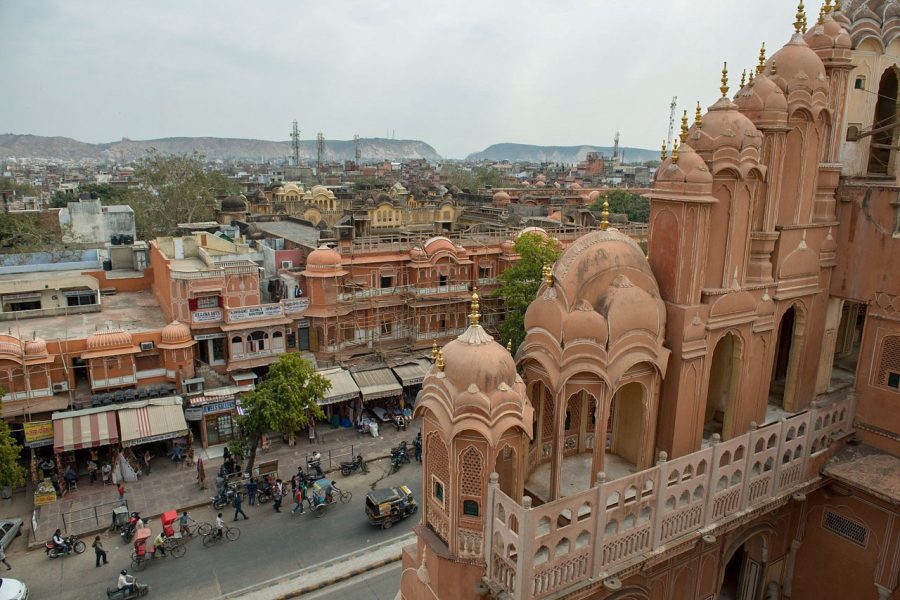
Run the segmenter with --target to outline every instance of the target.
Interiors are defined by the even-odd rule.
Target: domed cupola
[[[220,208],[221,212],[232,213],[242,213],[247,211],[247,206],[246,199],[241,195],[233,195],[227,197],[223,200],[222,200]]]
[[[663,337],[665,322],[665,307],[661,300],[658,296],[653,296],[646,291],[634,285],[625,274],[616,275],[605,294],[600,298],[598,310],[606,316],[609,326],[611,343],[614,343],[633,332],[642,331],[647,332],[659,339]]]
[[[782,126],[787,122],[788,112],[787,100],[782,89],[767,76],[760,74],[739,91],[735,99],[735,103],[740,111],[759,127],[773,127]]]
[[[46,341],[39,337],[36,337],[26,343],[24,349],[26,354],[29,358],[34,357],[43,357],[48,355],[48,350]]]
[[[804,38],[808,46],[824,60],[831,57],[835,50],[840,51],[848,51],[851,46],[851,39],[849,34],[842,24],[835,19],[831,13],[823,15],[819,22],[807,31]]]
[[[338,275],[347,274],[342,269],[342,262],[340,254],[333,249],[323,244],[307,256],[305,268],[303,275],[309,277],[328,277]]]
[[[161,332],[161,341],[157,347],[164,349],[177,349],[192,346],[194,342],[190,329],[187,325],[176,320],[165,326]]]
[[[608,323],[604,317],[599,313],[587,301],[583,300],[576,305],[575,309],[566,316],[563,327],[563,344],[569,345],[579,340],[591,341],[605,347],[609,337]]]

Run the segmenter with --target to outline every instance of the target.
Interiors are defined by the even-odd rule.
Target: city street
[[[251,507],[245,501],[243,507],[250,519],[232,523],[233,509],[222,509],[226,524],[240,527],[240,538],[233,542],[223,541],[210,548],[203,548],[200,538],[187,541],[187,554],[180,559],[166,558],[151,563],[137,575],[138,581],[152,585],[152,598],[182,598],[188,590],[191,597],[212,598],[269,580],[408,533],[419,521],[420,515],[414,515],[386,530],[371,526],[366,519],[364,505],[366,493],[372,489],[372,484],[383,477],[389,465],[386,459],[369,464],[370,472],[343,477],[337,472],[332,475],[340,488],[352,492],[353,497],[349,504],[337,503],[328,507],[321,517],[289,513],[294,503],[284,500],[281,515],[273,512],[272,503]],[[102,535],[111,560],[109,565],[95,568],[91,539],[84,538],[88,548],[85,554],[50,560],[41,550],[9,557],[14,570],[2,573],[21,580],[27,584],[33,598],[92,599],[105,596],[105,587],[114,585],[120,569],[130,567],[131,545],[123,545],[120,536]],[[396,473],[377,482],[377,488],[405,484],[410,486],[417,500],[421,500],[421,470],[418,463],[412,462]],[[215,514],[210,506],[190,512],[197,521],[214,522]],[[161,530],[160,522],[156,520],[151,523],[154,536]],[[380,589],[390,583],[386,580],[380,582]]]
[[[327,598],[331,600],[338,598],[342,600],[393,600],[399,590],[402,565],[400,560],[351,579],[310,594],[302,596],[308,600],[321,600]]]

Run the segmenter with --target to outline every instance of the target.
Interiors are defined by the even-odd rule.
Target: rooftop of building
[[[17,321],[11,321],[0,324],[0,330],[6,329],[21,339],[30,339],[36,336],[48,341],[60,339],[83,339],[98,331],[109,328],[120,329],[133,333],[160,330],[168,323],[153,293],[146,291],[127,292],[101,297],[101,312],[29,318]]]
[[[847,445],[826,464],[823,471],[829,477],[863,491],[877,498],[895,505],[900,503],[900,458],[866,445]]]

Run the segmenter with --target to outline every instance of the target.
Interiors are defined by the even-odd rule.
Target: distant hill
[[[584,160],[588,152],[596,151],[607,157],[612,157],[613,147],[587,145],[573,146],[544,146],[510,143],[500,143],[491,145],[483,151],[470,154],[465,160],[471,161],[488,160],[498,161],[505,160],[513,162],[555,162],[572,164]],[[628,147],[621,147],[625,162],[642,162],[659,158],[659,151]]]
[[[115,142],[96,144],[86,143],[64,137],[49,137],[30,135],[0,134],[0,158],[41,158],[63,160],[76,160],[87,159],[127,161],[142,158],[151,147],[164,154],[188,154],[196,151],[210,159],[242,159],[259,160],[282,159],[291,155],[290,142],[284,142],[250,139],[202,137],[182,137],[147,140],[133,140],[125,139]],[[360,138],[361,157],[363,161],[426,159],[430,161],[440,161],[441,157],[428,143],[415,140],[400,140],[377,138]],[[353,160],[355,151],[354,142],[350,140],[325,140],[326,160],[333,161]],[[301,160],[314,160],[316,156],[316,140],[302,140],[300,147]]]

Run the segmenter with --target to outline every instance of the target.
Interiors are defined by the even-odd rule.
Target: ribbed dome
[[[594,341],[604,347],[609,337],[609,328],[606,319],[600,314],[586,301],[581,301],[574,311],[566,316],[563,326],[563,342],[569,344],[578,339],[586,339]]]
[[[524,326],[527,332],[538,328],[545,330],[557,340],[561,339],[564,314],[565,310],[558,299],[554,288],[548,288],[533,301],[529,304],[524,317]]]
[[[739,111],[737,105],[728,98],[722,97],[714,104],[702,118],[702,125],[698,128],[696,124],[692,126],[688,138],[693,149],[700,153],[710,153],[722,147],[730,147],[740,151],[748,147],[759,148],[762,142],[762,138],[759,132],[751,121]]]
[[[592,203],[596,201],[600,196],[600,191],[598,190],[594,190],[589,193],[587,198],[589,203]]]
[[[243,196],[237,195],[232,195],[221,201],[221,212],[246,212],[247,208],[246,200]]]
[[[18,360],[21,360],[23,352],[23,346],[21,341],[16,337],[9,335],[0,335],[0,355],[6,355],[14,358]]]
[[[441,251],[448,251],[456,254],[457,247],[448,238],[441,236],[428,239],[424,244],[424,249],[430,256]]]
[[[752,82],[740,90],[734,102],[743,114],[759,126],[783,124],[787,119],[787,100],[781,88],[768,77],[761,74]]]
[[[811,90],[827,90],[824,65],[817,54],[809,47],[801,34],[795,33],[787,44],[770,57],[763,72],[771,77],[772,63],[775,62],[777,69],[777,76],[783,80],[785,86],[784,90],[787,95],[796,88],[805,88]],[[777,83],[778,79],[773,78]]]
[[[462,335],[447,344],[442,350],[445,362],[444,372],[447,379],[460,389],[466,389],[473,384],[482,392],[489,394],[504,384],[509,388],[515,385],[517,377],[516,365],[510,352],[498,343],[479,326],[470,326]]]
[[[642,330],[650,333],[656,337],[661,337],[664,331],[665,321],[665,307],[660,299],[652,296],[642,289],[636,286],[624,275],[617,275],[600,301],[599,311],[605,313],[610,329],[610,337],[614,340],[625,336],[633,332]]]
[[[176,320],[162,328],[161,339],[163,343],[170,344],[176,344],[192,340],[191,332],[188,326]]]
[[[505,254],[513,254],[515,251],[514,245],[515,246],[514,242],[510,240],[504,240],[500,245],[501,250]]]
[[[673,162],[672,157],[668,157],[655,172],[655,181],[664,182],[711,183],[713,179],[705,161],[698,155],[690,145],[684,144],[679,149],[679,159],[677,163]]]
[[[87,338],[86,345],[87,350],[92,350],[129,347],[133,345],[132,335],[120,329],[113,330],[101,331],[93,334]]]
[[[41,338],[37,337],[25,343],[25,354],[31,356],[46,356],[48,353],[47,343]]]
[[[307,256],[306,267],[309,268],[340,267],[341,263],[341,258],[340,254],[326,245],[323,244]]]
[[[496,207],[505,206],[511,202],[511,198],[507,192],[503,191],[499,191],[494,193],[492,199],[493,205]]]
[[[804,38],[809,47],[814,50],[849,49],[851,45],[851,40],[849,35],[842,25],[829,14],[824,19],[822,24],[816,24],[806,32]]]

